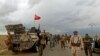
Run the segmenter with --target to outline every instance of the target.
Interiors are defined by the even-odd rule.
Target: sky
[[[100,0],[0,0],[0,34],[5,34],[6,32],[5,25],[12,24],[20,24],[20,23],[24,25],[26,28],[30,28],[34,26],[34,22],[35,22],[35,26],[38,27],[39,23],[41,25],[41,29],[44,30],[44,29],[49,32],[52,33],[56,34],[61,33],[66,33],[70,34],[74,31],[76,30],[80,32],[82,34],[88,33],[93,34],[93,33],[96,34],[100,34],[100,21],[99,23],[100,19],[99,20],[100,16]],[[41,18],[42,19],[38,21],[34,21],[34,18],[35,14],[39,15]],[[91,23],[94,26],[92,27],[91,28]],[[91,29],[92,28],[94,29]]]

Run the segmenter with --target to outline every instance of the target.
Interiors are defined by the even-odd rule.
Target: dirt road
[[[43,56],[71,56],[70,53],[70,48],[69,50],[66,46],[66,49],[64,49],[60,48],[60,45],[56,45],[54,48],[50,49],[49,46],[49,44],[44,51],[44,52]],[[5,54],[1,55],[0,56],[4,56],[2,55],[7,56],[38,56],[38,53],[22,53],[15,55],[11,55],[11,52],[9,52],[10,55]],[[100,56],[100,54],[92,54],[95,56]],[[85,56],[83,51],[82,54],[84,56]]]

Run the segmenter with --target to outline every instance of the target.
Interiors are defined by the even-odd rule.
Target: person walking
[[[50,48],[54,47],[53,46],[53,41],[54,43],[53,39],[53,36],[54,35],[50,34]]]
[[[87,34],[85,34],[85,38],[83,38],[84,46],[85,55],[88,56],[88,55],[93,56],[92,53],[92,48],[91,50],[92,46],[92,38]]]
[[[65,50],[65,44],[66,38],[63,34],[60,41],[61,41],[61,48],[64,48]]]
[[[69,46],[71,50],[71,55],[74,56],[82,56],[81,53],[81,52],[83,49],[83,43],[82,38],[78,33],[78,31],[74,31],[72,36],[71,37],[70,41]]]
[[[40,29],[37,30],[37,35],[39,38],[38,43],[39,55],[37,56],[43,56],[43,50],[45,49],[46,45],[45,32],[42,33]]]
[[[65,38],[66,36],[65,41],[67,48],[69,43],[69,38],[66,32],[65,36]]]

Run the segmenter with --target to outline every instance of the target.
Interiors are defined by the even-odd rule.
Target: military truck
[[[26,31],[24,26],[22,25],[24,24],[15,24],[13,25],[6,25],[5,27],[8,33],[9,32],[12,36],[12,41],[13,39],[11,46],[13,48],[9,49],[13,51],[14,52],[28,51],[32,51],[36,52],[37,51],[36,46],[36,44],[39,39],[36,33],[36,29],[33,27],[28,31]],[[9,40],[10,39],[6,40],[9,41]],[[9,47],[8,46],[8,48],[9,48]]]

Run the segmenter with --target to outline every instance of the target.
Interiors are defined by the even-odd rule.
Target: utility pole
[[[94,31],[94,26],[97,26],[93,23],[90,23],[89,25],[91,28],[91,33],[93,37],[94,32],[93,29]]]

